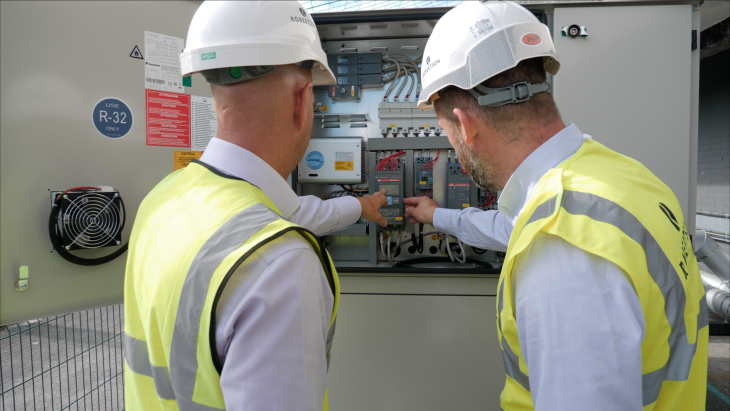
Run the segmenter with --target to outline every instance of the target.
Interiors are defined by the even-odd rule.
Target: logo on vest
[[[688,278],[689,274],[687,271],[688,263],[689,250],[691,246],[691,240],[685,224],[682,224],[682,228],[680,229],[679,223],[673,212],[663,203],[659,203],[659,207],[669,221],[677,231],[681,233],[681,240],[682,260],[678,264],[686,279]]]

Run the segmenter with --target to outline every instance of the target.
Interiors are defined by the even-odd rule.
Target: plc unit
[[[466,174],[459,163],[449,163],[447,173],[447,189],[448,193],[447,202],[447,207],[451,209],[462,209],[470,206],[470,200],[471,180],[468,174]]]
[[[298,166],[298,183],[356,184],[363,182],[362,161],[362,138],[312,138],[304,156]]]
[[[336,84],[327,86],[318,86],[316,89],[327,88],[329,97],[334,101],[338,100],[357,99],[360,95],[360,89],[374,88],[378,88],[382,87],[382,53],[349,53],[347,54],[340,54],[328,55],[328,64],[335,75],[336,79]]]
[[[395,165],[389,166],[383,171],[375,171],[375,177],[376,185],[374,192],[384,189],[387,190],[385,194],[388,200],[388,204],[380,209],[381,214],[386,218],[387,224],[386,230],[401,229],[405,227],[403,202],[404,194],[404,163],[398,159]]]

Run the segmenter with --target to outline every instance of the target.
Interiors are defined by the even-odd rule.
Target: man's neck
[[[500,167],[503,171],[499,178],[500,185],[504,187],[516,170],[525,160],[529,156],[542,145],[566,127],[561,119],[547,126],[532,130],[528,135],[523,136],[504,146],[503,167]]]
[[[277,148],[273,146],[274,141],[270,137],[271,134],[267,135],[258,135],[253,131],[235,131],[219,126],[216,137],[222,140],[229,142],[245,149],[254,154],[272,167],[282,178],[287,179],[291,171],[290,167],[282,157],[278,155],[280,152]]]

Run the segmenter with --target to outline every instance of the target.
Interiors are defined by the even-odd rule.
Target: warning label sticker
[[[345,152],[335,152],[335,171],[354,171],[354,152],[350,151]]]
[[[182,52],[184,45],[184,39],[146,31],[145,32],[145,88],[173,92],[183,92],[183,86],[179,57]]]
[[[190,114],[191,96],[183,94],[146,90],[146,145],[155,146],[191,147],[191,127]]]
[[[216,136],[218,124],[216,115],[213,104],[213,98],[209,97],[191,96],[192,106],[191,104],[192,127],[192,143],[191,148],[194,150],[204,150],[210,140]]]
[[[182,151],[174,150],[174,169],[175,171],[188,166],[192,160],[198,160],[201,158],[203,151]]]

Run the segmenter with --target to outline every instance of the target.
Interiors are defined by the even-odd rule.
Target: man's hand
[[[388,200],[385,196],[386,190],[384,189],[371,195],[362,196],[357,198],[360,202],[362,210],[362,218],[378,223],[380,226],[384,227],[387,225],[386,220],[378,211],[381,207],[388,204]]]
[[[433,217],[435,209],[439,207],[436,202],[430,198],[425,196],[419,197],[412,197],[404,199],[405,211],[405,218],[411,218],[410,223],[414,224],[418,222],[433,225]]]

